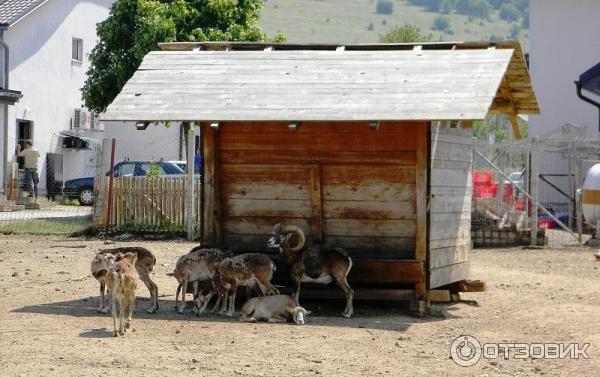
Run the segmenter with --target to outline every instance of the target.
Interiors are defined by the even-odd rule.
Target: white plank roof
[[[489,49],[338,51],[306,50],[242,51],[155,51],[148,54],[139,68],[101,118],[113,121],[268,121],[419,120],[483,119],[490,109],[513,58],[514,48],[496,49]]]

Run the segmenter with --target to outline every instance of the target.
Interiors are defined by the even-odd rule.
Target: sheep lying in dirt
[[[271,295],[273,296],[256,297],[249,300],[243,305],[241,312],[243,321],[252,322],[260,321],[277,322],[288,322],[292,321],[298,325],[303,325],[305,322],[304,318],[311,312],[297,305],[294,299],[287,295]]]

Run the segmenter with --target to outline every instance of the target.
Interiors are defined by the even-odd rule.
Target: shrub
[[[387,33],[380,37],[380,42],[385,43],[407,43],[426,42],[431,41],[433,37],[431,34],[427,35],[423,35],[418,27],[408,24],[401,26],[397,26],[393,28]]]
[[[444,31],[449,29],[450,25],[450,21],[448,17],[443,16],[439,16],[434,19],[433,24],[433,29],[435,30]]]

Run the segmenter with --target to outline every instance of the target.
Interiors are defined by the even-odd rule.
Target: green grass
[[[47,234],[70,234],[81,231],[91,225],[91,220],[87,221],[82,219],[72,220],[48,220],[32,219],[30,220],[23,220],[0,222],[0,234],[36,234],[40,235]]]
[[[394,12],[390,15],[375,14],[376,0],[266,0],[263,8],[261,26],[270,36],[282,32],[287,35],[288,42],[307,43],[367,43],[378,42],[380,35],[385,33],[395,26],[407,23],[418,26],[424,34],[433,34],[434,40],[457,41],[489,40],[491,35],[509,38],[512,24],[498,18],[498,14],[495,10],[490,21],[456,14],[447,15],[453,35],[432,29],[434,19],[441,14],[424,11],[421,7],[407,5],[403,0],[395,0],[394,5]],[[528,30],[522,28],[519,37],[524,49],[528,51]],[[368,30],[372,22],[372,30]]]

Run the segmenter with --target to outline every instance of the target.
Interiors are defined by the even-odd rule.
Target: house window
[[[72,41],[72,61],[77,62],[82,62],[83,60],[83,40],[79,38],[73,38]]]

